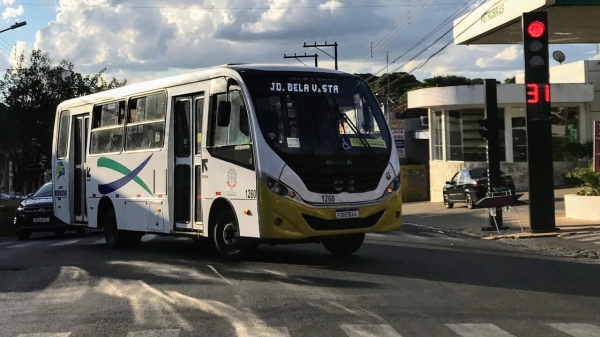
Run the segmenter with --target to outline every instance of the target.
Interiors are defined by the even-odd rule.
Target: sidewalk
[[[487,209],[478,209],[470,210],[463,204],[455,204],[453,209],[446,209],[443,203],[420,202],[403,204],[403,223],[451,231],[473,236],[494,238],[505,237],[523,238],[527,237],[568,235],[590,231],[600,231],[600,222],[594,222],[565,218],[564,195],[578,192],[578,188],[555,189],[555,217],[556,225],[560,230],[555,233],[531,233],[528,202],[530,194],[526,193],[519,199],[519,205],[511,208],[509,212],[503,212],[504,225],[511,229],[502,231],[500,237],[496,231],[487,232],[480,229],[489,225],[489,216]],[[522,232],[519,222],[523,228]]]

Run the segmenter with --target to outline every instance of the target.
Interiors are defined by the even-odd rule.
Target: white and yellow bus
[[[400,164],[389,127],[373,94],[360,78],[346,73],[317,68],[239,64],[225,65],[123,87],[65,101],[57,107],[52,160],[55,216],[67,224],[103,229],[108,247],[137,246],[145,233],[190,237],[199,242],[210,242],[224,257],[241,258],[262,244],[321,242],[332,254],[347,255],[356,252],[364,242],[365,233],[397,230],[401,224]]]

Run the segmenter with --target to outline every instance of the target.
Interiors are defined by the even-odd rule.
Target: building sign
[[[597,121],[594,121],[594,141],[593,139],[594,147],[594,154],[593,158],[594,164],[594,172],[600,172],[600,121],[595,120]]]
[[[393,137],[399,158],[406,158],[405,141],[405,124],[403,120],[391,120],[390,125],[392,132]]]

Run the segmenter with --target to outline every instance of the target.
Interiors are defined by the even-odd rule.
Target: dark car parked
[[[27,199],[23,200],[17,209],[14,220],[15,229],[18,239],[25,240],[29,238],[33,232],[44,232],[53,231],[56,235],[60,236],[64,235],[67,230],[71,229],[75,229],[78,235],[85,235],[89,233],[89,228],[85,227],[71,227],[64,223],[54,216],[53,211],[53,198],[52,200],[53,187],[52,182],[48,182],[41,187],[34,193],[29,195]]]
[[[466,203],[470,209],[476,208],[477,201],[485,197],[488,191],[488,173],[487,168],[483,167],[484,168],[464,169],[456,173],[453,177],[451,181],[447,182],[443,189],[443,193],[444,203],[447,208],[452,208],[455,203]],[[514,181],[510,175],[506,175],[502,170],[501,173],[504,185],[499,190],[503,187],[506,191],[510,191],[513,196],[516,193]]]

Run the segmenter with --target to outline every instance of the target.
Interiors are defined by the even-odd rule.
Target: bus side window
[[[211,128],[208,144],[209,152],[215,157],[238,164],[245,167],[252,169],[254,168],[253,154],[249,118],[245,104],[239,87],[230,85],[228,93],[219,93],[212,95],[209,121]],[[230,109],[229,124],[225,126],[218,126],[217,121],[218,107],[220,102],[228,101],[230,104]]]
[[[144,150],[162,148],[164,139],[165,127],[166,96],[164,92],[147,96],[129,99],[129,104],[127,117],[125,149],[127,151]]]
[[[123,145],[123,124],[122,113],[125,109],[125,101],[119,101],[93,107],[91,136],[90,143],[90,154],[96,154],[121,152]]]

